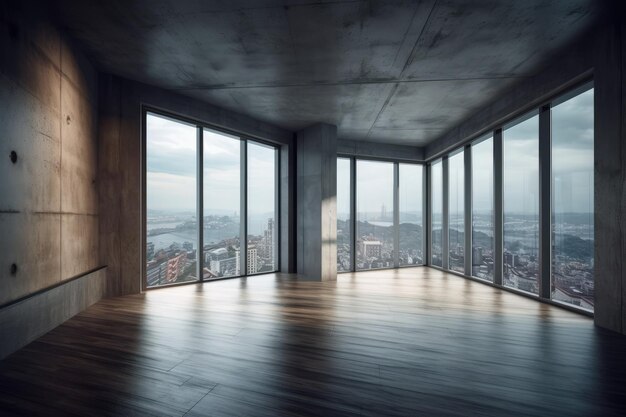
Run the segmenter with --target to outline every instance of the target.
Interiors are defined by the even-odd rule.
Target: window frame
[[[147,104],[142,104],[140,109],[141,163],[140,171],[141,191],[140,205],[141,259],[140,271],[141,291],[145,291],[184,285],[199,284],[221,280],[276,273],[280,271],[281,253],[281,240],[279,236],[281,228],[281,196],[280,177],[281,173],[280,160],[280,145],[267,140],[222,127]],[[196,200],[197,234],[198,248],[196,252],[196,272],[199,278],[193,281],[181,282],[149,287],[147,283],[147,176],[147,118],[148,114],[195,126],[197,134],[196,139]],[[242,186],[240,190],[240,199],[243,210],[240,214],[240,221],[243,225],[245,239],[241,246],[241,264],[240,275],[205,280],[202,273],[205,262],[203,254],[204,250],[203,232],[204,180],[203,172],[204,164],[204,133],[205,129],[240,140],[246,157],[240,161],[240,179]],[[275,245],[275,252],[274,256],[275,268],[271,271],[267,271],[251,274],[247,274],[248,224],[248,163],[247,150],[249,141],[274,149],[275,172],[274,181],[275,193],[274,197],[275,231],[273,238]]]
[[[594,312],[584,308],[552,300],[550,288],[552,283],[552,213],[553,209],[552,194],[552,176],[551,157],[552,137],[551,112],[552,108],[570,99],[595,87],[593,77],[588,75],[583,78],[566,84],[545,99],[524,107],[502,121],[495,123],[471,136],[454,146],[436,154],[424,162],[428,167],[428,190],[427,194],[429,239],[432,233],[432,205],[431,168],[433,163],[447,160],[448,156],[460,151],[465,147],[466,156],[469,149],[471,159],[471,146],[491,137],[493,141],[493,171],[494,263],[493,282],[472,275],[471,266],[467,271],[467,258],[472,256],[473,239],[466,236],[465,248],[466,266],[465,274],[453,271],[445,265],[432,265],[432,239],[428,240],[427,256],[425,265],[437,269],[536,300],[587,316],[593,317]],[[503,271],[503,253],[504,243],[503,216],[504,212],[503,201],[503,176],[504,172],[503,159],[503,131],[536,115],[539,119],[538,135],[539,143],[539,264],[539,293],[535,294],[503,285],[502,279]],[[473,234],[473,205],[471,201],[473,174],[471,167],[466,158],[465,171],[465,225],[467,231],[468,221]],[[448,184],[448,164],[442,164],[444,199]],[[449,232],[449,226],[444,224],[442,233],[445,237]],[[444,201],[444,218],[446,215],[446,202]],[[594,107],[594,116],[598,112]]]
[[[425,183],[426,183],[426,170],[427,164],[420,161],[402,160],[391,158],[364,156],[358,156],[351,154],[341,153],[337,153],[337,158],[346,159],[350,160],[350,206],[351,210],[350,217],[351,239],[350,255],[351,257],[351,269],[344,271],[337,271],[337,275],[349,273],[397,269],[404,268],[419,267],[427,265],[426,259],[427,245],[427,230],[426,223],[428,215],[425,212],[427,199]],[[393,164],[393,182],[394,196],[393,205],[394,231],[393,235],[394,241],[394,266],[388,267],[365,269],[357,269],[356,265],[357,217],[356,219],[357,207],[356,201],[357,191],[356,183],[357,177],[357,160],[377,162],[385,162]],[[422,197],[422,235],[421,244],[423,256],[422,263],[411,265],[399,265],[399,249],[398,245],[399,235],[399,224],[396,223],[399,219],[398,191],[399,183],[399,164],[408,164],[421,166],[422,172],[422,183],[420,184]]]

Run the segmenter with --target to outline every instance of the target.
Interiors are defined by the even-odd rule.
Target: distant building
[[[239,275],[239,262],[238,257],[239,251],[236,251],[235,256],[231,256],[229,252],[226,248],[218,248],[205,253],[205,265],[209,265],[209,268],[212,273],[219,277],[224,276],[228,276]]]
[[[147,260],[151,260],[154,256],[155,252],[155,247],[153,242],[148,242],[146,248],[146,256]]]
[[[168,283],[175,282],[180,275],[182,274],[186,265],[186,253],[182,253],[172,258],[167,261],[166,280]]]
[[[266,229],[259,248],[259,255],[265,260],[267,264],[270,264],[273,270],[274,250],[274,219],[269,217]]]
[[[516,255],[510,252],[505,252],[504,255],[504,263],[505,265],[514,266],[515,262]]]
[[[472,261],[474,266],[482,265],[483,261],[483,255],[484,251],[482,247],[474,247],[472,253]]]
[[[378,240],[361,240],[358,242],[359,246],[359,250],[363,257],[367,259],[372,258],[381,258],[382,254],[382,243]]]
[[[258,272],[258,253],[257,249],[255,245],[249,245],[247,251],[247,273],[249,274],[253,274]]]

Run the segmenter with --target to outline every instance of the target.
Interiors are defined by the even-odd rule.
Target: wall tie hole
[[[10,271],[11,275],[16,275],[18,268],[16,264],[14,263],[13,263],[10,268]]]
[[[13,164],[15,164],[17,161],[18,157],[16,152],[15,151],[11,151],[10,155],[10,159]]]

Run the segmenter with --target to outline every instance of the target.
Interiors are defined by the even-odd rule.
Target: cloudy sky
[[[357,220],[379,220],[384,206],[387,215],[391,220],[393,216],[393,163],[385,162],[357,160],[357,211],[362,214]]]
[[[149,209],[172,211],[195,211],[196,203],[196,130],[194,126],[149,114],[147,118],[147,205]],[[204,129],[204,200],[205,214],[222,214],[233,215],[240,212],[240,149],[243,142],[234,137]],[[250,215],[268,213],[274,211],[275,152],[273,148],[250,142],[248,142],[248,207]]]
[[[555,212],[588,212],[593,210],[593,89],[583,93],[552,108],[553,172]],[[194,126],[151,115],[147,116],[148,208],[158,210],[195,211],[196,131]],[[533,116],[504,130],[504,210],[529,214],[538,213],[538,116]],[[205,167],[205,213],[232,214],[239,212],[240,162],[240,140],[221,133],[205,130]],[[370,161],[358,161],[357,198],[358,211],[380,214],[383,203],[390,214],[393,206],[393,164]],[[249,209],[251,213],[267,213],[274,209],[274,156],[274,149],[250,142],[248,147]],[[490,138],[473,146],[474,183],[473,200],[475,210],[482,211],[491,209],[493,202],[492,139]],[[401,170],[400,191],[401,211],[414,211],[421,209],[421,171],[419,167],[403,164]],[[338,164],[338,213],[348,213],[350,201],[344,197],[349,189],[349,161],[339,159]],[[462,171],[455,169],[454,158],[450,158],[451,190],[455,187],[455,177],[462,186]],[[434,185],[441,187],[441,163],[434,166]],[[452,196],[450,203],[462,212],[462,198],[456,200]],[[434,210],[440,209],[441,201],[439,195],[434,201]],[[458,155],[459,167],[462,166],[462,156]]]
[[[552,111],[552,159],[554,202],[555,212],[569,212],[586,213],[593,212],[593,204],[594,132],[593,89],[588,91],[554,107]]]

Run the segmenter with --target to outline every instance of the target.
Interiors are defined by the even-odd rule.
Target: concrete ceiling
[[[591,0],[514,0],[332,1],[224,0],[220,1],[150,0],[89,2],[72,0],[61,0],[55,5],[60,21],[84,46],[103,71],[162,87],[293,130],[318,122],[337,124],[340,138],[422,146],[435,139],[520,78],[531,75],[544,60],[591,24],[595,16]]]

